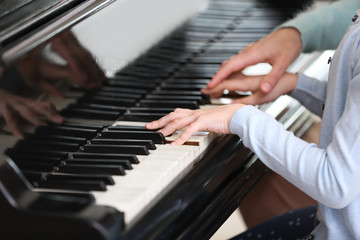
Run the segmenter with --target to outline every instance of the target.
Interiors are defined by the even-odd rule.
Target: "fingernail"
[[[171,141],[171,145],[178,145],[176,140],[172,142]]]
[[[54,119],[55,122],[60,123],[64,122],[65,120],[63,117],[59,116],[55,116]]]
[[[261,90],[265,93],[267,93],[271,91],[272,87],[272,85],[268,82],[263,82],[261,85]]]

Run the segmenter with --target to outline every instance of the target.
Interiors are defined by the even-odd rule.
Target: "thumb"
[[[264,77],[260,84],[260,91],[264,93],[269,93],[274,87],[277,83],[281,77],[285,72],[287,68],[288,67],[283,65],[285,64],[277,64],[275,65],[274,65],[271,71],[266,75]]]
[[[253,65],[259,62],[259,58],[255,57],[250,53],[245,52],[241,52],[236,55],[225,62],[224,62],[208,84],[208,88],[212,88],[219,84],[222,81],[227,78],[234,73],[238,72],[251,65]]]

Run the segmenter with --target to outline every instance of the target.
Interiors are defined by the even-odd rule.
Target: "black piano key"
[[[36,129],[35,134],[38,135],[60,135],[76,137],[80,137],[89,138],[87,139],[93,138],[97,135],[98,131],[99,130],[93,129],[88,129],[72,127],[60,126],[41,126]]]
[[[155,150],[156,148],[154,141],[150,140],[146,140],[128,139],[112,139],[100,138],[96,138],[90,141],[92,142],[90,143],[94,144],[113,145],[140,145],[144,146],[148,149],[151,150]]]
[[[122,70],[121,75],[131,76],[139,78],[154,79],[162,79],[166,78],[170,76],[170,73],[165,71],[166,72],[154,71],[150,71],[143,69],[136,69],[138,70],[133,69],[130,71],[123,71]],[[118,74],[116,77],[119,76]],[[160,82],[159,80],[158,82]]]
[[[47,140],[51,142],[57,142],[72,143],[76,143],[82,145],[86,144],[87,140],[86,138],[74,137],[69,136],[53,135],[47,136],[41,135],[37,135],[31,134],[33,135],[28,135],[23,138],[27,141],[28,141]]]
[[[137,99],[125,98],[118,98],[103,96],[95,96],[91,97],[83,98],[78,99],[78,103],[87,103],[106,104],[117,106],[130,107],[135,105],[137,101]]]
[[[19,157],[27,157],[35,159],[39,156],[50,157],[57,157],[62,159],[63,160],[68,158],[69,154],[66,152],[55,151],[38,149],[33,149],[18,151],[16,149],[12,148],[11,149],[7,149],[5,152],[9,157],[15,159]]]
[[[206,69],[212,69],[216,71],[220,68],[221,64],[202,64],[191,63],[187,64],[185,68],[184,67],[185,71],[189,69],[192,70],[201,69],[205,68]]]
[[[175,90],[180,91],[178,90],[195,91],[200,91],[202,89],[207,87],[207,85],[205,84],[193,84],[171,83],[167,83],[167,84],[161,87],[161,89],[166,90]]]
[[[203,55],[199,56],[194,59],[193,59],[192,63],[201,64],[220,64],[227,60],[233,55],[230,54],[225,55],[227,56],[215,56]]]
[[[73,143],[53,142],[45,140],[34,140],[30,141],[18,141],[14,147],[16,149],[20,151],[25,150],[37,149],[41,148],[49,150],[75,152],[79,150],[80,144],[74,143]]]
[[[79,158],[75,158],[66,160],[67,165],[68,164],[70,163],[75,164],[96,164],[119,165],[129,170],[132,169],[132,166],[129,160],[108,159],[94,159]]]
[[[155,143],[160,144],[164,144],[165,142],[165,138],[163,134],[159,132],[143,131],[132,131],[114,130],[106,130],[108,131],[103,131],[101,135],[102,136],[106,138],[126,139],[130,138],[131,139],[142,139],[153,140]]]
[[[70,163],[59,167],[58,173],[66,173],[93,174],[102,174],[121,175],[125,175],[125,171],[123,167],[120,165],[112,165],[92,164],[74,164]]]
[[[70,107],[61,111],[60,113],[63,117],[68,118],[81,118],[90,119],[107,120],[114,121],[118,119],[123,113],[121,113],[117,111],[113,111],[95,110],[86,108],[74,107]]]
[[[174,71],[178,68],[180,64],[178,63],[170,62],[166,60],[160,59],[149,58],[148,56],[143,56],[136,62],[136,66],[140,66],[143,67],[156,69],[160,70],[165,69],[172,69],[172,71]]]
[[[173,41],[173,45],[171,45],[161,46],[160,49],[164,49],[176,51],[196,52],[202,51],[204,49],[204,45],[200,45],[192,44],[194,45],[188,44],[177,44],[176,41]]]
[[[154,108],[138,107],[134,107],[130,108],[130,113],[162,113],[167,114],[174,111],[176,109],[174,108]]]
[[[144,122],[153,121],[158,119],[166,115],[167,114],[161,113],[142,113],[139,112],[135,113],[124,113],[126,114],[122,115],[121,120],[126,121],[131,121]]]
[[[112,86],[134,88],[140,89],[151,90],[155,88],[156,88],[157,85],[153,83],[149,82],[145,84],[146,83],[133,82],[118,80],[112,80],[106,83],[105,82],[105,86]]]
[[[156,100],[142,99],[139,104],[140,107],[157,107],[172,108],[182,108],[197,109],[199,108],[199,104],[195,101],[164,101]]]
[[[210,102],[210,97],[207,95],[203,94],[199,91],[183,91],[173,90],[169,89],[171,90],[157,90],[152,92],[152,94],[157,95],[167,95],[184,96],[201,96],[203,105],[204,104],[209,104]]]
[[[108,92],[121,93],[138,94],[143,96],[144,95],[147,93],[147,90],[141,89],[128,88],[112,86],[101,86],[101,87],[97,89],[100,91]]]
[[[49,180],[60,180],[58,181],[67,180],[98,180],[102,181],[107,185],[114,185],[115,183],[111,175],[91,174],[62,174],[52,173],[47,175],[46,174],[46,179]]]
[[[110,105],[97,104],[89,103],[77,103],[75,104],[71,104],[67,107],[69,108],[74,107],[78,107],[86,109],[100,110],[104,111],[108,111],[121,113],[125,113],[126,111],[126,107]],[[86,128],[93,128],[90,126],[88,127],[83,127]],[[97,126],[100,127],[101,125]],[[96,125],[95,127],[97,127]]]
[[[85,99],[88,98],[90,99],[96,96],[104,96],[114,98],[126,98],[135,99],[139,99],[144,95],[142,94],[127,93],[119,92],[115,92],[99,90],[98,91],[94,91],[86,94],[82,97]]]
[[[165,82],[172,84],[170,83],[181,84],[200,84],[207,85],[207,84],[210,80],[209,78],[205,79],[194,79],[190,77],[191,78],[175,78],[169,79]]]
[[[176,74],[175,73],[175,78],[179,78],[194,79],[211,79],[215,73],[216,72],[204,72],[198,71],[200,72],[193,71],[195,72],[186,71],[184,72],[180,72]]]
[[[106,129],[111,130],[116,130],[133,131],[146,131],[153,132],[157,130],[147,130],[145,126],[139,126],[123,125],[117,125],[113,126],[110,126]]]
[[[33,171],[23,170],[22,172],[27,180],[31,183],[40,181],[42,179],[43,173],[38,171]]]
[[[173,69],[169,70],[163,69],[161,69],[161,71],[151,68],[147,68],[142,66],[134,66],[128,69],[125,69],[121,71],[121,74],[132,76],[149,78],[149,77],[153,78],[162,79],[170,77],[173,70]]]
[[[74,122],[73,122],[68,121],[63,124],[62,125],[62,126],[78,128],[89,129],[94,129],[98,131],[98,132],[102,131],[106,126],[107,128],[107,125],[102,125],[90,124]]]
[[[57,164],[50,162],[43,162],[33,161],[29,160],[31,161],[23,161],[15,162],[18,167],[22,170],[32,171],[43,172],[49,172],[53,171],[56,166],[57,168]]]
[[[182,61],[191,59],[192,56],[194,51],[192,50],[181,48],[173,48],[173,49],[162,47],[164,46],[160,46],[156,48],[154,48],[150,51],[147,54],[148,57],[153,58],[165,59],[174,62],[176,62],[180,60]]]
[[[155,87],[160,83],[162,82],[162,79],[158,78],[153,78],[155,77],[149,76],[145,77],[131,76],[129,74],[125,74],[122,72],[120,72],[110,79],[110,81],[114,81],[116,82],[120,81],[120,82],[124,81],[129,82],[136,83],[139,85],[143,85],[143,84],[150,87]]]
[[[46,162],[50,162],[55,164],[59,164],[60,162],[60,161],[64,160],[64,159],[60,157],[48,156],[37,156],[35,157],[31,155],[20,155],[15,158],[11,159],[14,160],[16,162],[22,162],[20,161],[26,162],[31,161]]]
[[[97,180],[79,180],[75,179],[65,180],[65,179],[60,181],[56,180],[52,180],[50,179],[45,181],[37,183],[37,187],[41,188],[60,189],[74,190],[85,191],[105,191],[107,190],[105,182]]]
[[[173,37],[176,37],[192,39],[211,39],[215,38],[217,35],[217,33],[211,32],[206,32],[188,31],[181,31],[184,29],[179,29],[180,31],[176,32],[173,35],[172,33]]]
[[[156,132],[160,129],[150,129],[152,130],[147,129],[144,125],[142,126],[123,125],[117,125],[113,126],[109,126],[107,129],[108,130],[114,130],[131,131],[143,131],[152,132]]]
[[[172,89],[168,90],[159,89],[152,92],[152,94],[161,95],[176,95],[180,96],[184,95],[189,96],[200,96],[204,95],[199,91],[195,91],[181,90]]]
[[[202,99],[203,100],[201,96],[190,96],[182,95],[184,96],[170,95],[163,95],[149,94],[151,95],[147,95],[145,99],[158,100],[165,101],[169,100],[172,101],[172,100],[176,101],[180,100],[180,101],[184,100],[191,101],[195,101],[199,104],[201,104],[203,103]]]
[[[110,159],[127,160],[131,162],[133,164],[138,164],[139,162],[139,161],[136,155],[130,154],[119,154],[101,153],[89,153],[79,152],[73,154],[73,158],[80,158],[85,159],[83,158],[90,159]]]
[[[172,51],[164,50],[160,50],[162,51],[158,51],[155,53],[151,53],[147,54],[147,57],[152,60],[153,59],[161,59],[165,61],[169,61],[175,63],[184,64],[190,62],[194,55],[193,53],[188,52],[185,54],[180,54],[183,56],[175,56],[178,54],[176,54]]]
[[[195,48],[199,49],[203,48],[206,44],[208,42],[200,39],[194,39],[186,41],[183,39],[174,38],[170,36],[171,37],[167,38],[163,41],[162,40],[162,45],[165,45],[165,47],[169,47],[173,46],[180,47],[184,46],[185,48],[188,46],[193,47],[197,47]]]
[[[83,152],[92,153],[106,153],[125,154],[148,155],[149,153],[148,149],[144,146],[128,145],[110,145],[104,146],[106,145],[91,144],[87,144],[83,146]]]

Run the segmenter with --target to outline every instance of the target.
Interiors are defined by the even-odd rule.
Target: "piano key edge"
[[[31,186],[11,159],[4,156],[0,156],[0,206],[1,212],[0,219],[1,237],[7,239],[26,239],[30,236],[40,236],[55,239],[79,239],[85,237],[86,239],[109,240],[115,238],[124,226],[123,214],[111,207],[94,205],[94,199],[90,196],[83,196],[39,193],[32,191]],[[60,230],[58,226],[62,226]]]

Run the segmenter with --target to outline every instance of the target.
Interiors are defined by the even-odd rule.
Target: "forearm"
[[[304,52],[309,52],[317,50],[331,49],[335,49],[338,45],[357,9],[360,9],[360,0],[339,0],[341,1],[336,1],[329,5],[318,7],[313,10],[301,13],[293,19],[286,22],[277,28],[292,27],[297,29],[301,32],[302,46]]]
[[[351,183],[360,181],[360,175],[352,169],[357,169],[360,167],[355,152],[347,150],[348,142],[338,146],[338,141],[334,140],[327,149],[320,149],[314,144],[310,144],[298,138],[291,132],[285,130],[282,125],[269,115],[251,106],[246,106],[237,111],[231,121],[230,129],[232,133],[239,135],[243,140],[245,146],[250,148],[259,157],[263,163],[273,170],[278,173],[307,194],[322,204],[335,208],[340,208],[346,206],[355,197],[359,194],[359,189]],[[358,146],[357,136],[355,133],[353,138],[342,140],[355,142]],[[343,134],[345,129],[339,128],[339,135]],[[343,161],[339,161],[339,159],[347,159],[345,166]],[[360,128],[353,124],[354,130]]]
[[[327,83],[324,81],[320,81],[306,76],[302,74],[298,74],[298,79],[297,84],[295,90],[290,93],[289,95],[295,98],[301,103],[309,110],[315,114],[321,117],[323,112],[323,107],[325,102],[326,96],[326,87]]]

